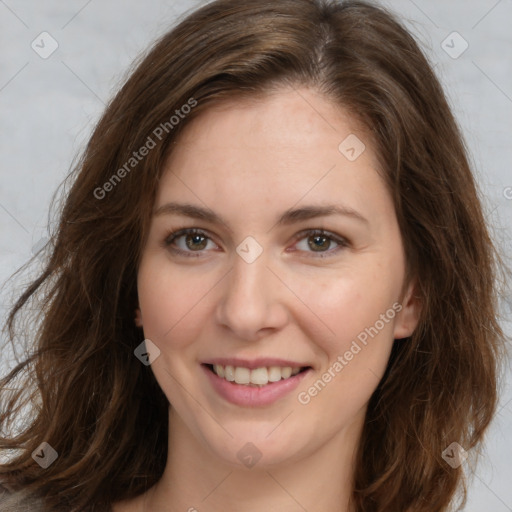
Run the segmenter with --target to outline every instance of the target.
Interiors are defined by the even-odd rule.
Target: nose
[[[250,264],[236,253],[233,267],[224,280],[222,292],[216,311],[216,318],[218,323],[231,331],[233,336],[240,340],[249,341],[256,341],[260,338],[284,327],[288,320],[288,313],[285,304],[285,286],[269,267],[264,253]]]

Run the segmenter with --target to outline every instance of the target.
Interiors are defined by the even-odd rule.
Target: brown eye
[[[186,256],[199,256],[207,248],[208,242],[212,240],[203,232],[199,230],[191,228],[187,228],[172,233],[167,236],[163,243],[165,247],[178,254],[182,254]]]
[[[312,229],[298,234],[296,238],[299,242],[295,246],[301,251],[307,253],[316,253],[320,257],[328,257],[336,254],[341,250],[349,246],[349,242],[343,238],[332,233],[322,231],[324,230]],[[304,245],[303,240],[308,240]],[[333,243],[335,248],[331,248]],[[300,244],[303,244],[301,248]]]
[[[195,234],[187,234],[182,236],[186,237],[185,238],[185,243],[188,248],[192,250],[200,249],[198,250],[200,250],[205,248],[207,244],[206,242],[207,238],[201,235]]]
[[[328,249],[332,240],[329,237],[321,235],[315,235],[311,237],[308,237],[308,244],[310,248],[314,251],[322,250],[324,249]],[[313,240],[313,242],[310,241]]]

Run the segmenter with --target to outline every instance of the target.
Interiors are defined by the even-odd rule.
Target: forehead
[[[202,113],[188,124],[175,143],[178,150],[194,148],[194,152],[222,147],[234,150],[237,143],[240,150],[260,150],[263,144],[265,150],[295,151],[298,155],[320,144],[337,150],[339,142],[352,133],[356,133],[362,138],[368,138],[362,125],[357,119],[347,113],[343,108],[312,89],[306,88],[295,89],[283,86],[258,96],[223,101],[206,108]]]
[[[155,206],[156,209],[166,200],[187,196],[210,206],[242,208],[248,215],[252,207],[280,207],[281,211],[305,198],[316,203],[341,201],[355,205],[370,201],[376,204],[388,201],[384,185],[378,173],[377,159],[370,140],[358,121],[321,95],[309,89],[282,89],[262,98],[227,102],[205,110],[187,125],[181,134],[165,166]],[[353,159],[353,152],[346,154],[347,142],[355,148],[357,158]]]

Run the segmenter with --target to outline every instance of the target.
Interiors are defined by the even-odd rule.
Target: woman
[[[65,203],[46,269],[22,296],[9,316],[10,335],[15,338],[17,314],[38,293],[43,292],[42,319],[32,355],[2,380],[2,431],[11,426],[25,402],[35,404],[33,419],[24,431],[2,437],[2,449],[23,449],[11,462],[1,466],[2,479],[21,505],[35,499],[49,510],[175,511],[179,510],[382,511],[443,511],[465,496],[463,473],[467,456],[474,456],[495,411],[497,376],[504,338],[496,319],[495,279],[499,261],[489,237],[461,136],[433,70],[408,32],[385,10],[360,1],[264,0],[218,0],[197,10],[161,39],[145,57],[106,110],[90,140]],[[32,395],[12,390],[12,383],[25,370]]]

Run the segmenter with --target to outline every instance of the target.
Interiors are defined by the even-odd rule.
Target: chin
[[[269,428],[266,422],[263,426],[257,423],[252,427],[246,427],[237,431],[236,429],[229,430],[233,437],[210,440],[209,449],[214,455],[224,463],[237,469],[248,469],[268,467],[278,465],[284,465],[300,459],[306,447],[299,440],[296,433],[286,430],[276,433],[279,428],[276,423]]]

